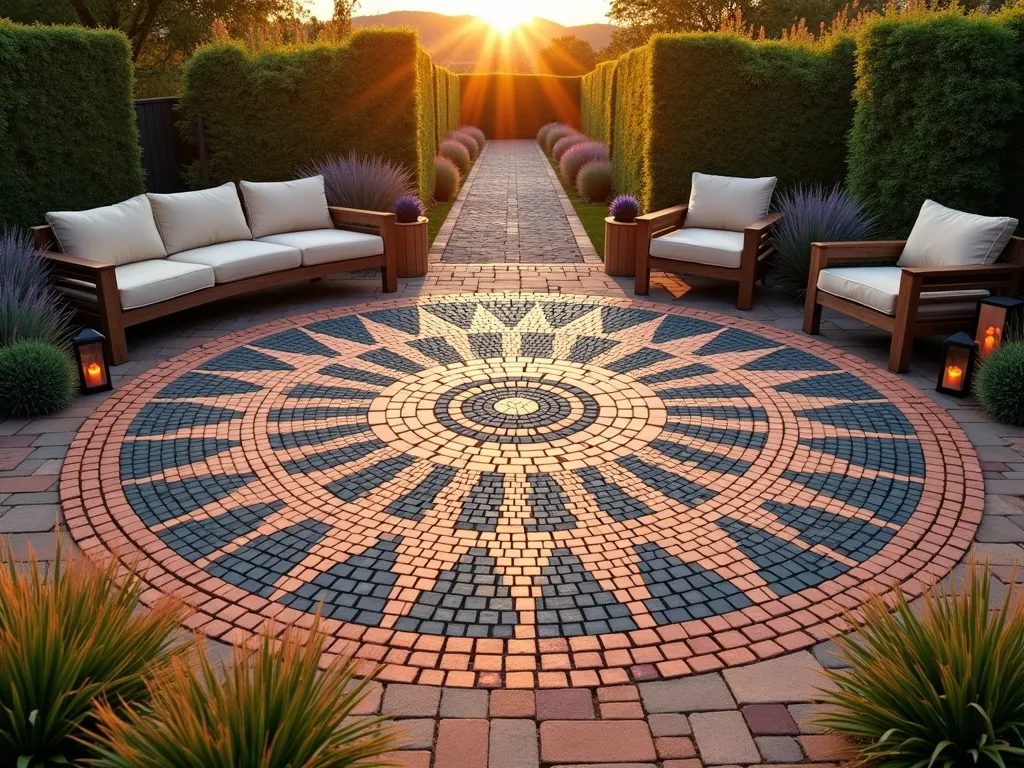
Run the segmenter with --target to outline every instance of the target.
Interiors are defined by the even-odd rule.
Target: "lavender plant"
[[[875,220],[858,201],[847,194],[839,185],[829,188],[817,186],[799,186],[780,195],[778,205],[783,217],[775,229],[775,265],[778,284],[797,299],[805,294],[809,277],[811,243],[822,241],[856,241],[868,239],[874,228]]]
[[[640,211],[639,201],[633,196],[629,195],[620,195],[614,198],[609,208],[609,212],[616,222],[629,223],[634,222]]]
[[[19,340],[34,340],[48,342],[59,346],[65,344],[71,329],[71,316],[64,301],[50,283],[47,266],[42,256],[27,234],[16,231],[0,232],[0,348]]]
[[[380,156],[361,157],[353,151],[344,157],[330,156],[300,169],[299,177],[307,177],[320,175],[324,177],[327,200],[330,205],[374,211],[391,211],[398,199],[404,195],[415,194],[416,186],[412,171],[404,166],[390,161]]]
[[[418,197],[411,195],[406,195],[398,199],[395,204],[394,209],[398,223],[415,223],[424,212],[423,205]]]
[[[586,141],[572,146],[562,155],[559,168],[562,178],[567,184],[575,185],[580,169],[586,164],[595,160],[609,160],[608,148],[602,142]]]

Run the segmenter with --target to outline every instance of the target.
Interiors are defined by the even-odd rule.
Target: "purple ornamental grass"
[[[609,155],[607,146],[601,142],[593,141],[586,141],[570,147],[562,156],[560,162],[560,172],[563,179],[567,184],[575,185],[580,169],[588,163],[597,160],[609,161]]]
[[[612,193],[613,183],[613,171],[611,163],[607,160],[590,160],[578,173],[576,186],[577,192],[584,201],[590,203],[604,203]]]
[[[779,195],[778,207],[784,216],[775,229],[774,242],[776,254],[774,262],[778,284],[786,291],[798,299],[806,293],[809,276],[811,243],[825,241],[857,241],[869,239],[875,226],[875,219],[867,213],[863,205],[849,195],[838,185],[827,189],[820,185],[808,186],[800,185]]]
[[[418,197],[413,195],[406,195],[399,198],[395,203],[394,210],[398,223],[415,223],[424,212],[424,206]]]
[[[537,137],[537,141],[542,147],[546,147],[546,138],[548,133],[555,128],[561,126],[562,124],[558,122],[549,122],[544,125],[538,130]]]
[[[457,141],[452,139],[447,139],[440,144],[439,154],[449,159],[459,167],[460,174],[464,175],[469,172],[471,165],[471,158],[469,152],[464,145]]]
[[[567,151],[573,147],[581,144],[590,142],[584,134],[575,131],[561,138],[552,144],[551,156],[554,161],[560,163],[562,158]]]
[[[461,181],[461,174],[457,165],[446,157],[439,155],[435,159],[435,180],[434,199],[438,202],[444,202],[454,199],[458,193]]]
[[[68,340],[71,328],[71,316],[62,297],[51,285],[47,265],[28,234],[13,230],[0,233],[0,348],[19,340],[36,340],[62,345]]]
[[[390,161],[380,156],[360,157],[353,150],[345,157],[331,156],[303,167],[299,172],[299,177],[324,176],[326,194],[329,205],[373,211],[392,211],[397,200],[404,195],[415,194],[416,186],[412,171],[404,166]]]
[[[468,125],[464,125],[456,129],[460,132],[466,133],[473,137],[476,141],[478,146],[482,149],[486,142],[486,135],[481,129],[475,126]]]
[[[555,143],[564,137],[580,133],[573,128],[567,125],[560,123],[548,130],[544,137],[543,149],[547,155],[551,156]]]
[[[640,212],[640,206],[638,201],[633,195],[620,195],[614,198],[609,208],[609,212],[616,222],[631,223],[635,221]]]
[[[456,141],[462,144],[469,153],[471,160],[475,160],[478,156],[480,152],[480,146],[472,135],[467,132],[460,130],[452,132],[447,139]]]

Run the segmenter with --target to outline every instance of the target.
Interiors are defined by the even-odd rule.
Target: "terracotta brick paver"
[[[549,721],[540,724],[540,749],[542,763],[566,763],[652,761],[656,758],[655,746],[648,727],[644,721],[623,721],[615,722],[593,721]]]

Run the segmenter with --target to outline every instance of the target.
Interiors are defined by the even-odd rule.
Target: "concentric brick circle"
[[[515,294],[490,294],[380,303],[311,315],[233,334],[157,367],[114,394],[83,427],[65,465],[61,491],[72,535],[89,555],[142,559],[151,601],[174,592],[197,608],[190,625],[215,637],[247,637],[267,621],[309,623],[319,609],[327,631],[363,659],[384,664],[384,679],[455,685],[559,686],[604,684],[682,675],[755,660],[810,645],[843,627],[842,612],[898,581],[910,592],[949,570],[969,545],[983,505],[982,479],[971,445],[942,409],[898,379],[822,343],[731,317],[611,299]]]

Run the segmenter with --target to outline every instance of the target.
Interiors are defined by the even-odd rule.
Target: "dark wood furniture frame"
[[[378,234],[384,239],[384,254],[283,270],[214,286],[154,304],[127,310],[121,308],[113,264],[104,263],[59,251],[52,229],[48,226],[33,227],[35,242],[50,262],[51,274],[58,288],[69,288],[68,301],[78,313],[95,321],[106,338],[108,358],[112,364],[121,364],[129,360],[125,329],[132,326],[222,299],[268,288],[318,279],[343,273],[373,268],[381,268],[383,292],[388,293],[397,291],[397,269],[395,254],[396,222],[395,214],[331,207],[330,213],[336,228]]]
[[[754,287],[757,280],[763,277],[769,258],[774,251],[773,229],[782,216],[779,212],[769,213],[766,217],[744,229],[744,244],[740,268],[730,268],[650,256],[650,244],[652,239],[682,228],[687,212],[688,205],[681,205],[637,217],[637,238],[635,272],[635,295],[647,295],[649,291],[651,268],[670,273],[694,275],[737,282],[739,286],[736,308],[747,311],[752,308]]]
[[[907,241],[828,242],[812,244],[808,287],[806,297],[803,330],[812,336],[819,333],[822,307],[827,307],[892,334],[888,368],[891,372],[907,372],[914,339],[920,336],[948,334],[963,330],[973,332],[977,308],[962,313],[918,316],[919,306],[950,303],[950,298],[921,296],[922,292],[986,289],[993,295],[1017,295],[1021,270],[1024,259],[1024,239],[1014,236],[994,264],[970,266],[903,267],[895,315],[890,315],[846,299],[818,290],[817,284],[820,271],[826,268],[862,265],[895,265]]]

